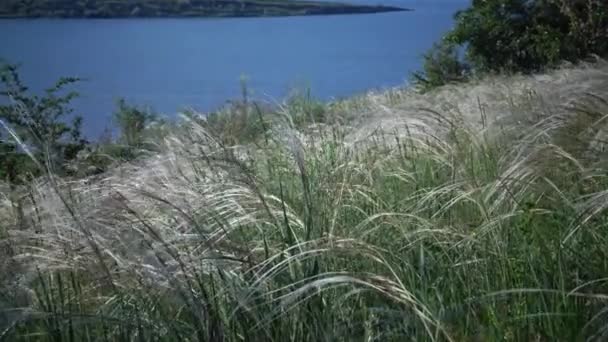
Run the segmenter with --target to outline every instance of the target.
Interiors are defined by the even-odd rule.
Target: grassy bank
[[[601,62],[558,70],[541,76],[495,77],[420,94],[410,90],[394,90],[327,105],[304,101],[287,103],[277,114],[261,114],[252,105],[206,120],[193,116],[184,120],[159,144],[160,154],[119,167],[94,178],[70,181],[48,174],[12,198],[19,198],[21,212],[7,199],[2,207],[2,274],[4,290],[0,292],[0,339],[23,341],[137,340],[182,341],[493,341],[562,341],[605,338],[607,324],[606,187],[605,117],[608,112],[608,64]]]

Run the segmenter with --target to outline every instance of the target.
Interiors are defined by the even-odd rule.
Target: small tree
[[[35,158],[54,168],[55,172],[63,172],[65,162],[74,159],[76,155],[87,143],[82,137],[81,133],[82,117],[73,115],[71,122],[67,121],[73,111],[69,106],[72,100],[79,95],[75,92],[66,92],[65,88],[77,82],[77,78],[62,78],[52,87],[46,90],[42,97],[29,94],[28,89],[22,82],[18,74],[18,69],[16,65],[5,64],[0,67],[0,80],[3,87],[0,91],[0,96],[6,100],[0,107],[0,119],[6,129],[0,133],[0,175],[11,183],[15,182],[24,174],[36,174],[41,171],[32,163],[31,158],[24,153],[24,149],[28,150]],[[14,137],[20,138],[19,145]],[[11,132],[5,130],[10,128]]]

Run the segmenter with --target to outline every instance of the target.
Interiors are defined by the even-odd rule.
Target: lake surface
[[[410,73],[421,68],[423,53],[452,26],[454,12],[467,6],[470,0],[388,0],[384,4],[413,8],[417,11],[364,15],[324,16],[272,18],[198,19],[36,20],[0,20],[0,57],[14,63],[20,63],[22,78],[36,92],[50,86],[61,76],[75,76],[87,79],[76,88],[82,95],[74,104],[76,111],[85,117],[84,132],[90,137],[98,136],[109,125],[117,97],[123,97],[134,103],[148,106],[169,116],[185,108],[209,111],[240,95],[240,79],[245,76],[253,98],[278,103],[295,88],[310,87],[313,95],[325,101],[364,92],[371,89],[381,89],[406,84]],[[350,2],[370,3],[362,0]]]

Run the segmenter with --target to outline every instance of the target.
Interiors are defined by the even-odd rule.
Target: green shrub
[[[78,116],[73,116],[70,104],[73,99],[79,95],[75,92],[66,92],[66,87],[80,81],[76,78],[62,78],[52,87],[46,90],[43,96],[33,95],[28,92],[28,88],[22,82],[18,74],[18,69],[16,65],[5,64],[0,66],[0,78],[3,88],[0,92],[0,96],[5,98],[6,102],[0,105],[0,118],[3,128],[0,134],[0,177],[7,180],[11,183],[17,182],[24,175],[34,175],[39,173],[42,162],[35,163],[35,160],[44,161],[45,167],[50,167],[60,174],[66,172],[65,163],[75,158],[77,154],[87,143],[81,134],[82,117]]]
[[[472,6],[456,15],[457,24],[447,37],[454,43],[466,47],[468,60],[475,69],[482,71],[535,72],[554,66],[563,61],[575,62],[588,57],[593,54],[604,56],[608,55],[608,6],[604,0],[560,0],[556,1],[542,0],[492,0],[480,1],[473,1]]]
[[[286,104],[286,108],[295,125],[300,128],[304,128],[310,124],[323,123],[327,123],[329,118],[325,104],[314,97],[308,87],[301,90],[295,90],[287,100]]]
[[[130,105],[123,99],[119,99],[117,104],[118,108],[114,115],[114,119],[120,131],[120,136],[118,141],[126,146],[138,148],[143,146],[145,142],[144,135],[145,130],[151,123],[157,119],[157,115],[152,112],[142,109],[134,105]]]
[[[531,73],[554,67],[565,61],[577,62],[595,55],[602,57],[608,56],[608,3],[603,0],[474,0],[469,8],[455,14],[456,26],[425,56],[424,71],[414,74],[415,81],[426,89],[465,79],[462,75],[469,71],[476,73]],[[465,62],[460,60],[457,51],[461,48],[465,50]]]
[[[433,48],[423,57],[424,61],[423,68],[424,72],[417,72],[413,74],[414,82],[419,85],[424,89],[429,89],[451,83],[465,80],[468,72],[468,67],[461,59],[459,55],[457,46],[447,41],[442,41],[435,44]]]

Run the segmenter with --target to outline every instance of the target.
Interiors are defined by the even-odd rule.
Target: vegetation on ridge
[[[354,5],[332,2],[314,1],[278,0],[131,0],[127,1],[105,0],[89,0],[83,1],[61,0],[32,0],[28,1],[14,0],[3,0],[0,4],[0,18],[26,18],[49,17],[72,18],[112,18],[135,17],[247,17],[270,16],[341,14],[371,13],[401,11],[406,9],[388,6]]]

